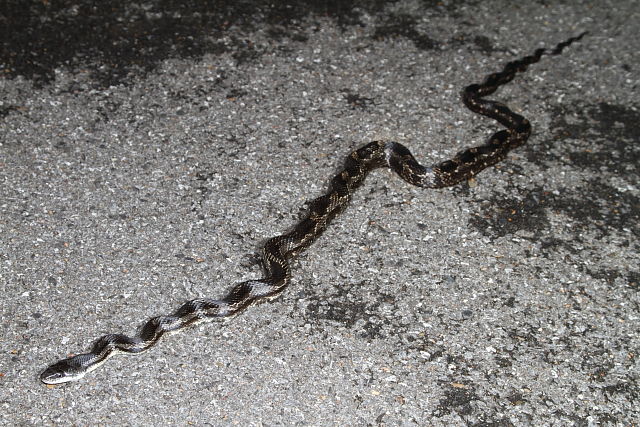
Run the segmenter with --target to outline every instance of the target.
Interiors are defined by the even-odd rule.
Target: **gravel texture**
[[[461,425],[484,426],[573,425],[637,425],[640,418],[639,223],[639,112],[638,108],[640,7],[636,1],[516,2],[485,1],[235,2],[92,2],[10,1],[0,17],[3,28],[0,91],[0,424],[7,425]],[[149,317],[170,312],[189,298],[222,296],[235,282],[261,276],[258,254],[263,242],[295,225],[307,201],[321,194],[350,151],[374,139],[392,139],[406,145],[426,164],[448,158],[463,147],[479,144],[500,126],[467,110],[459,100],[460,89],[541,46],[551,46],[586,29],[590,34],[557,57],[548,57],[493,95],[530,119],[535,130],[528,144],[470,182],[442,190],[415,189],[385,170],[374,171],[346,211],[310,249],[292,263],[294,278],[288,291],[274,303],[256,306],[231,321],[204,325],[167,338],[151,351],[135,357],[118,356],[77,383],[47,388],[37,378],[46,365],[70,354],[86,351],[98,336],[111,332],[131,333]]]

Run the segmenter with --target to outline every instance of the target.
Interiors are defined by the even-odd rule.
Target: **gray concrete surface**
[[[4,45],[0,106],[0,289],[0,423],[4,425],[571,425],[637,425],[639,418],[639,260],[638,105],[640,12],[637,2],[436,2],[404,1],[340,6],[325,2],[273,6],[263,3],[165,11],[150,3],[116,3],[104,17],[95,9],[44,2],[4,12]],[[385,170],[375,171],[344,214],[317,243],[293,263],[294,281],[278,301],[254,307],[230,322],[207,324],[167,338],[144,355],[116,357],[78,383],[48,388],[38,381],[39,372],[56,359],[87,350],[95,339],[108,332],[131,332],[150,316],[170,312],[188,298],[223,295],[233,283],[261,275],[257,256],[262,242],[294,225],[306,201],[322,194],[346,154],[367,141],[383,138],[405,143],[425,164],[447,158],[463,147],[480,143],[499,126],[464,109],[458,91],[507,62],[586,30],[591,34],[559,57],[547,58],[494,95],[531,120],[535,129],[529,143],[472,182],[439,191],[414,189]]]

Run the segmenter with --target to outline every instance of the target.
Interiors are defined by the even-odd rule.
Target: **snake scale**
[[[481,84],[470,84],[462,92],[462,101],[469,110],[495,120],[506,128],[493,134],[485,144],[460,151],[451,159],[426,167],[420,165],[406,147],[396,142],[373,141],[352,152],[345,161],[344,169],[331,180],[329,192],[309,203],[307,216],[287,233],[268,240],[263,249],[263,266],[266,274],[264,278],[242,282],[232,287],[229,293],[221,299],[198,298],[185,303],[171,315],[154,317],[148,320],[133,337],[120,334],[108,334],[98,339],[88,353],[76,355],[59,361],[47,368],[39,377],[46,384],[58,384],[80,379],[87,373],[97,368],[110,357],[118,353],[140,353],[154,346],[165,333],[173,332],[198,323],[235,315],[257,302],[276,298],[284,291],[290,281],[291,271],[288,260],[298,254],[318,238],[335,216],[347,206],[354,192],[363,182],[370,171],[379,167],[387,167],[394,171],[407,182],[415,186],[427,188],[439,188],[453,185],[470,178],[484,169],[504,159],[509,151],[525,143],[530,135],[531,126],[528,120],[512,111],[504,103],[483,99],[514,79],[517,73],[526,71],[529,66],[539,61],[543,55],[558,55],[569,45],[583,37],[584,33],[558,44],[552,49],[538,48],[533,54],[506,64],[501,71],[488,75]]]

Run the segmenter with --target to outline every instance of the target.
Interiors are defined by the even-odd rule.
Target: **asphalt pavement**
[[[0,425],[383,425],[558,426],[637,425],[640,419],[639,162],[640,7],[636,1],[516,2],[501,1],[219,2],[36,1],[7,1],[1,11],[0,110]],[[266,240],[291,228],[304,214],[305,202],[321,195],[350,152],[371,140],[394,140],[407,146],[424,165],[449,158],[464,147],[480,144],[501,126],[464,108],[459,90],[540,47],[548,47],[586,30],[590,33],[558,56],[547,57],[491,96],[530,120],[534,131],[528,143],[471,181],[441,190],[416,189],[384,169],[373,172],[345,211],[318,241],[292,263],[293,279],[289,289],[274,302],[255,306],[229,321],[204,324],[163,339],[155,348],[136,356],[117,356],[78,382],[46,387],[38,378],[43,369],[60,358],[90,350],[92,342],[105,333],[133,333],[149,317],[169,313],[190,298],[223,296],[234,283],[261,276],[259,251]]]

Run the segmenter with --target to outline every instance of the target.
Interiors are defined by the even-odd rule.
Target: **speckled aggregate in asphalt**
[[[13,2],[2,12],[3,42],[0,88],[0,422],[4,425],[506,425],[632,425],[638,422],[640,335],[639,307],[638,66],[637,39],[640,15],[637,2],[439,2],[419,1],[339,3],[193,2],[162,8],[151,2]],[[169,313],[190,297],[221,296],[234,283],[261,275],[258,255],[262,242],[292,226],[302,214],[305,202],[321,194],[349,151],[373,139],[393,139],[406,145],[426,164],[447,158],[463,147],[480,143],[499,126],[464,109],[457,93],[507,62],[586,30],[591,34],[559,57],[547,58],[493,96],[529,118],[535,129],[529,143],[469,183],[438,191],[413,188],[385,170],[376,171],[322,238],[293,263],[294,280],[279,300],[254,307],[230,322],[203,325],[165,339],[155,349],[136,357],[118,356],[77,383],[48,388],[38,381],[39,372],[56,359],[87,350],[99,335],[111,332],[131,333],[150,316]]]

